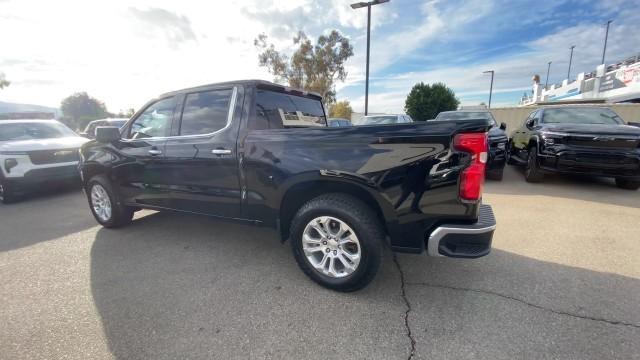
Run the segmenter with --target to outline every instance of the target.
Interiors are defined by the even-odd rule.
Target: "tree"
[[[415,121],[424,121],[435,118],[438,113],[445,111],[456,110],[459,104],[454,92],[444,84],[438,83],[431,85],[420,82],[414,86],[405,101],[405,112]]]
[[[78,92],[62,100],[61,105],[61,109],[64,115],[62,121],[68,125],[75,128],[84,128],[90,121],[102,118],[108,117],[112,114],[108,112],[104,103],[90,96],[85,92]]]
[[[0,89],[2,89],[10,85],[10,81],[6,80],[5,75],[4,73],[0,73]]]
[[[135,110],[134,108],[130,108],[125,111],[121,110],[115,115],[119,118],[130,118],[135,114]]]
[[[315,45],[309,39],[301,30],[292,41],[297,48],[290,57],[275,49],[275,45],[267,43],[267,35],[261,34],[254,40],[254,44],[261,52],[258,57],[260,66],[266,67],[275,77],[275,82],[286,82],[289,86],[319,93],[323,98],[325,105],[335,103],[335,83],[346,79],[347,73],[343,64],[353,55],[353,48],[348,39],[342,35],[336,30],[332,30],[329,34],[319,36]]]
[[[349,101],[345,100],[344,101],[340,101],[330,105],[329,110],[329,116],[332,117],[339,118],[350,119],[353,111],[352,107],[350,105]]]

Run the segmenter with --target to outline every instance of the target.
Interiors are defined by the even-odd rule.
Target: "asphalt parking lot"
[[[503,182],[487,182],[484,200],[492,205],[498,221],[492,254],[479,260],[434,259],[424,256],[387,254],[378,278],[365,290],[345,295],[320,288],[299,272],[288,246],[281,246],[275,232],[262,228],[229,223],[203,217],[144,211],[130,227],[116,231],[97,227],[79,190],[40,196],[9,206],[0,206],[0,325],[0,358],[7,359],[143,359],[205,358],[386,359],[584,359],[639,359],[640,349],[640,191],[619,190],[608,180],[551,177],[541,184],[527,184],[517,170],[508,167]]]

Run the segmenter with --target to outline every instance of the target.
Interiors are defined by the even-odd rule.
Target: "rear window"
[[[215,90],[195,93],[191,93],[186,96],[184,108],[181,120],[180,131],[180,135],[194,135],[209,134],[222,129],[227,125],[230,100],[232,93],[231,89]]]
[[[606,108],[557,108],[553,109],[544,109],[542,123],[560,123],[583,124],[624,124],[623,120],[613,110]]]
[[[15,141],[41,139],[59,138],[66,137],[77,136],[76,133],[64,125],[58,122],[44,123],[34,122],[32,123],[26,122],[24,123],[18,123],[0,124],[0,141]]]
[[[256,122],[259,128],[305,127],[315,127],[327,125],[325,114],[320,100],[262,89],[258,89],[256,96]]]

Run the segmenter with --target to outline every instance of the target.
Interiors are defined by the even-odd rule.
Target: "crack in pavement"
[[[555,314],[568,316],[581,319],[606,323],[612,325],[621,325],[640,329],[640,324],[629,323],[621,321],[602,318],[591,316],[577,314],[548,308],[528,302],[522,299],[489,290],[471,288],[467,288],[445,285],[420,282],[409,282],[405,283],[403,279],[403,285],[425,286],[428,287],[446,289],[460,291],[481,293],[496,296],[521,303],[534,308],[550,312]],[[403,295],[404,293],[404,287],[403,289]]]
[[[399,262],[395,253],[393,253],[393,260],[398,270],[400,275],[401,287],[401,296],[405,303],[406,309],[404,317],[405,326],[406,334],[410,341],[410,351],[409,355],[407,359],[410,360],[414,357],[416,348],[416,342],[414,338],[408,321],[409,313],[412,310],[411,305],[406,295],[404,274]]]

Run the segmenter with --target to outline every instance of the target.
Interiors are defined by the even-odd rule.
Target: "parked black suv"
[[[628,125],[610,108],[598,106],[558,106],[541,108],[531,113],[520,128],[515,130],[510,140],[509,151],[510,155],[509,163],[525,165],[525,179],[530,182],[538,182],[543,180],[544,174],[549,172],[583,174],[611,177],[615,178],[616,184],[621,188],[633,190],[640,188],[640,128]]]
[[[499,126],[491,112],[479,110],[458,110],[456,111],[450,111],[440,112],[434,120],[438,121],[447,120],[460,120],[485,119],[489,122],[491,127],[488,132],[489,152],[489,157],[487,163],[486,177],[493,180],[502,180],[503,176],[503,171],[506,164],[506,146],[508,142],[508,138],[506,134],[506,123],[502,122]]]
[[[108,228],[127,225],[138,208],[174,210],[236,220],[278,229],[283,240],[289,239],[298,265],[310,278],[324,286],[341,291],[352,291],[363,287],[373,279],[381,262],[383,244],[388,236],[392,250],[419,254],[427,249],[429,255],[476,259],[489,253],[495,222],[490,206],[481,204],[487,145],[488,121],[450,121],[351,127],[328,127],[320,96],[262,81],[239,81],[204,86],[164,94],[146,105],[120,130],[114,127],[97,128],[97,139],[81,148],[81,171],[91,210],[99,223]]]

